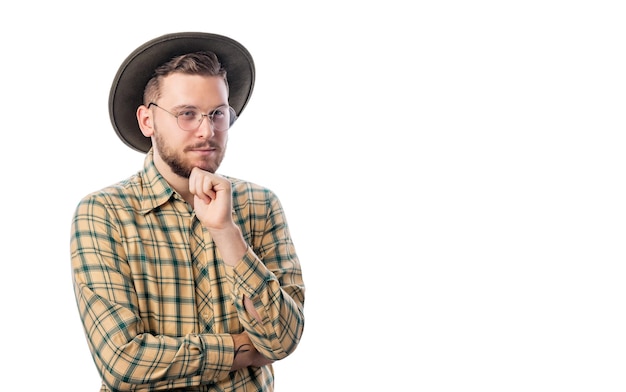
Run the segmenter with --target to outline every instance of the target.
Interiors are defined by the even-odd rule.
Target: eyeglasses
[[[176,113],[173,113],[161,107],[152,101],[147,107],[154,106],[163,110],[176,118],[179,127],[185,131],[194,131],[198,129],[203,121],[204,117],[208,118],[214,131],[227,131],[236,119],[236,112],[231,106],[227,105],[220,106],[207,114],[202,113],[198,110],[192,109],[182,109]]]

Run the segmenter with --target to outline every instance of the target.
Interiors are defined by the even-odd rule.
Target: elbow
[[[124,381],[122,377],[118,374],[113,373],[113,371],[107,367],[102,367],[99,372],[103,383],[110,391],[119,391],[119,392],[136,390],[137,385]]]
[[[123,373],[118,369],[126,369],[129,367],[129,363],[124,361],[121,355],[117,354],[113,354],[108,358],[100,358],[96,357],[96,365],[103,384],[111,391],[135,391],[141,382],[139,379],[130,377],[127,372]]]
[[[301,313],[299,319],[297,326],[294,330],[293,335],[289,336],[288,338],[284,339],[285,343],[286,343],[284,347],[285,357],[291,354],[295,351],[299,344],[301,340],[304,330],[304,317]]]
[[[302,337],[304,329],[304,317],[301,311],[299,312],[297,317],[282,328],[276,329],[275,332],[274,338],[267,339],[269,344],[265,345],[263,344],[255,345],[258,351],[265,357],[275,361],[283,359],[292,354],[297,349]]]
[[[108,390],[113,391],[125,392],[126,391],[133,391],[137,390],[137,384],[123,375],[116,372],[113,367],[105,364],[101,364],[98,368],[102,382],[107,388]]]

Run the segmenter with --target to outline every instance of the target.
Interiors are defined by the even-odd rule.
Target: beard
[[[207,141],[188,147],[189,148],[202,148],[207,147],[215,148],[218,155],[213,159],[207,159],[200,162],[191,163],[185,159],[184,152],[178,152],[168,147],[165,141],[155,127],[154,138],[155,146],[164,162],[168,165],[175,174],[184,178],[189,178],[191,172],[194,167],[197,167],[201,169],[212,173],[216,172],[224,157],[224,149],[220,146],[207,140]]]

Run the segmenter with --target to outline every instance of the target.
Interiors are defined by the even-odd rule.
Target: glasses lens
[[[209,117],[211,120],[214,130],[219,131],[224,131],[229,129],[230,123],[230,106],[221,106],[209,113]]]
[[[229,129],[236,116],[234,109],[226,104],[225,106],[221,106],[215,109],[206,116],[197,110],[193,109],[187,109],[178,112],[176,116],[179,127],[186,131],[195,131],[200,125],[204,117],[207,116],[214,131],[225,131]]]
[[[193,110],[185,110],[178,112],[177,117],[178,124],[180,128],[186,131],[196,130],[200,124],[202,120],[203,116],[199,111]]]

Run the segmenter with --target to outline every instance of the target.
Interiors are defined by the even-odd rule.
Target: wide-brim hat
[[[223,67],[227,72],[227,79],[229,87],[229,103],[239,117],[245,107],[251,95],[255,80],[255,69],[253,59],[247,49],[238,42],[228,37],[215,34],[199,32],[182,32],[163,35],[145,43],[132,52],[121,65],[113,81],[109,97],[109,113],[113,128],[122,141],[130,147],[141,152],[147,152],[151,147],[151,140],[143,135],[139,127],[136,115],[137,108],[143,104],[143,95],[146,84],[152,77],[156,68],[178,55],[200,51],[210,51],[215,53]]]

